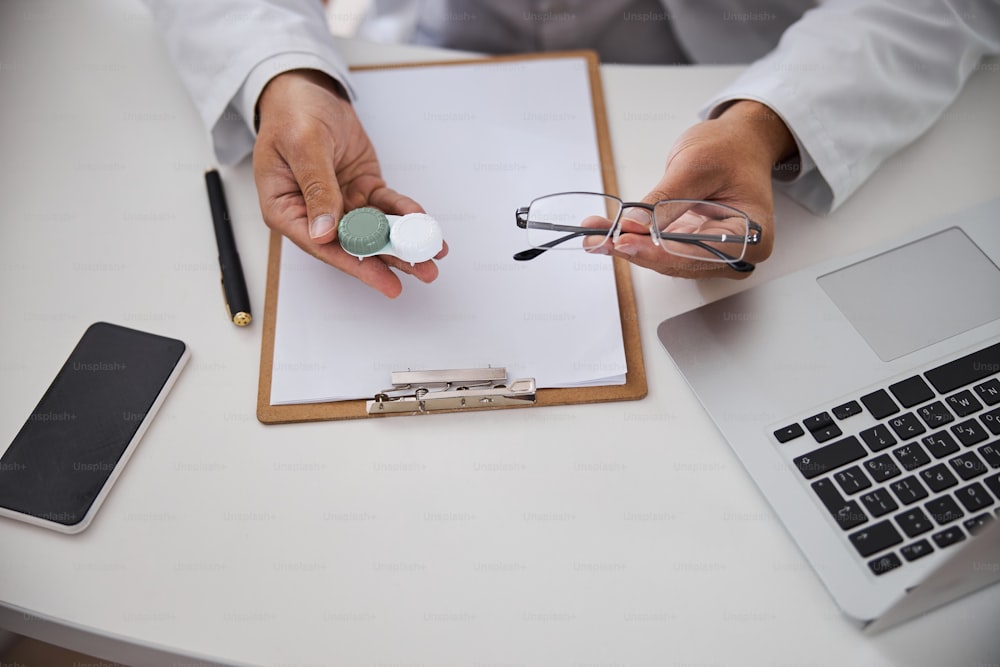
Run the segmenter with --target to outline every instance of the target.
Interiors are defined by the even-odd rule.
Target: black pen
[[[205,178],[217,244],[222,286],[229,316],[237,326],[247,326],[252,321],[250,303],[245,280],[236,246],[228,210],[220,177],[216,169],[210,169],[205,174]]]

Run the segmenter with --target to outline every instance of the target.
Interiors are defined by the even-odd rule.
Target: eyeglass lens
[[[533,201],[528,209],[527,232],[529,245],[536,248],[580,250],[592,250],[606,241],[621,210],[621,202],[613,197],[592,193],[565,193],[542,197]]]
[[[669,253],[679,256],[715,262],[727,260],[719,256],[720,252],[733,259],[740,260],[745,254],[749,232],[749,220],[745,214],[728,206],[701,201],[669,200],[657,204],[654,210],[655,229],[654,234],[659,234],[661,247]],[[686,235],[679,238],[674,235]],[[717,252],[708,249],[713,247]]]

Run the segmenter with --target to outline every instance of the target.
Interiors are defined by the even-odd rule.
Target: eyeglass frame
[[[665,199],[652,204],[641,202],[626,202],[616,196],[604,193],[573,191],[549,194],[536,198],[532,203],[540,199],[564,195],[589,195],[598,196],[618,201],[620,205],[616,218],[607,229],[545,223],[539,228],[551,231],[566,231],[571,233],[547,243],[515,254],[513,258],[517,261],[526,261],[532,259],[562,243],[578,236],[603,235],[609,239],[614,231],[621,231],[621,214],[628,208],[638,208],[648,211],[651,221],[655,221],[655,208],[664,203],[701,203],[727,209],[747,219],[748,236],[695,234],[685,233],[649,234],[655,244],[661,247],[667,254],[671,254],[659,241],[664,240],[691,244],[715,255],[724,263],[737,272],[746,273],[754,270],[755,264],[733,257],[718,249],[706,244],[706,241],[743,243],[747,246],[756,245],[761,241],[762,227],[742,211],[726,204],[704,200],[688,199]],[[519,207],[515,212],[515,220],[517,227],[527,230],[529,206]]]

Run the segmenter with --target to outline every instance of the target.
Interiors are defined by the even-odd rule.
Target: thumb
[[[682,137],[672,149],[660,179],[642,200],[646,204],[654,204],[665,199],[709,199],[718,194],[720,189],[719,177],[724,177],[727,170],[725,165],[714,156],[711,146],[703,146],[688,133]]]
[[[322,143],[310,146],[303,155],[293,157],[288,163],[305,203],[309,237],[315,242],[321,244],[331,243],[336,237],[338,220],[343,216],[344,201],[333,163],[334,155],[334,146]]]
[[[621,233],[627,233],[650,234],[654,219],[653,209],[647,210],[636,207],[626,209],[622,214],[621,221]],[[668,172],[661,179],[640,201],[653,207],[661,201],[672,199],[687,198],[682,195],[672,194],[680,191],[672,181]]]

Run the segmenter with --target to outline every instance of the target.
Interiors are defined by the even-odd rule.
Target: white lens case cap
[[[393,220],[394,216],[387,216],[390,220],[390,245],[395,256],[408,262],[415,263],[429,260],[441,251],[443,244],[443,235],[440,226],[434,218],[424,213],[415,213],[405,215]]]

